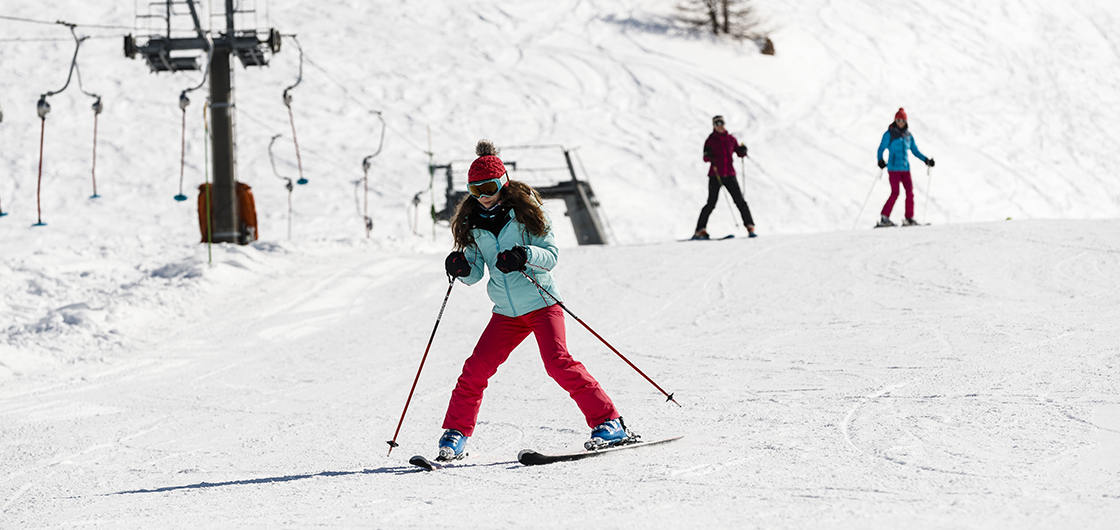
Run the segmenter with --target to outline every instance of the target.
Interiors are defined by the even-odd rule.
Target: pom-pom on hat
[[[497,148],[489,140],[480,140],[476,147],[476,153],[479,157],[472,164],[468,172],[468,179],[470,183],[499,178],[506,174],[506,170],[504,164],[501,159],[496,156],[498,152]]]
[[[895,120],[901,119],[908,122],[907,115],[904,109],[905,108],[899,108],[899,109],[895,115]]]

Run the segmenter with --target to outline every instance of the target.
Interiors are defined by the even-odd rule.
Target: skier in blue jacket
[[[914,219],[914,198],[908,150],[930,167],[934,167],[934,158],[928,158],[920,152],[912,135],[908,129],[907,115],[901,107],[895,115],[895,120],[883,135],[877,153],[879,167],[888,169],[892,193],[881,211],[881,220],[877,226],[894,226],[889,217],[899,194],[900,183],[906,192],[904,226],[910,226],[919,224]],[[884,151],[889,151],[889,161],[884,161],[883,156]]]
[[[489,380],[514,349],[531,333],[535,336],[546,371],[574,399],[592,430],[591,439],[584,445],[591,450],[636,439],[625,426],[611,399],[581,363],[573,359],[566,348],[564,313],[556,301],[561,299],[551,272],[558,262],[558,252],[549,220],[542,207],[543,200],[536,190],[522,182],[510,180],[493,144],[481,140],[476,147],[477,158],[468,172],[468,195],[460,202],[452,219],[452,233],[456,249],[447,256],[445,263],[446,273],[468,285],[478,283],[488,270],[487,293],[494,304],[492,317],[469,358],[465,362],[450,401],[443,425],[446,430],[439,442],[440,454],[438,460],[451,460],[463,457],[467,439],[473,434],[483,394]],[[531,276],[540,286],[535,285],[527,276]]]

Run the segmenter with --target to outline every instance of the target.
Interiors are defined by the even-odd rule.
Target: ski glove
[[[742,144],[740,144],[735,150],[737,155],[740,157],[744,157],[747,156],[747,152],[748,150],[746,146]]]
[[[516,271],[523,271],[526,269],[527,253],[527,248],[520,246],[516,246],[509,250],[499,253],[496,259],[496,267],[502,272],[507,274]]]
[[[932,158],[928,158],[925,162],[928,167],[934,167],[935,163],[934,159]]]
[[[882,159],[879,159],[878,162],[878,166],[881,170],[882,169],[887,167],[887,163]]]
[[[465,277],[471,274],[471,265],[467,260],[464,253],[460,251],[450,252],[445,261],[445,269],[447,274],[452,277]]]

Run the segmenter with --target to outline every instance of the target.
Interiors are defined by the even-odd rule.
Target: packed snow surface
[[[196,188],[207,177],[201,89],[181,114],[178,93],[201,82],[200,72],[151,75],[142,61],[123,58],[120,37],[136,20],[128,3],[50,1],[3,4],[0,16],[79,22],[81,82],[54,96],[45,124],[33,111],[39,95],[62,87],[75,44],[64,27],[0,19],[0,245],[0,528],[112,527],[633,528],[1113,528],[1120,515],[1120,165],[1120,4],[1105,0],[884,3],[865,0],[757,1],[779,53],[763,57],[754,45],[686,35],[670,18],[670,1],[259,2],[254,23],[296,35],[305,53],[302,83],[291,92],[306,184],[289,195],[278,177],[299,177],[283,90],[299,77],[299,51],[290,37],[268,68],[236,68],[238,179],[253,186],[263,239],[248,246],[198,245]],[[431,178],[427,164],[452,164],[458,183],[479,137],[494,140],[519,179],[542,186],[568,177],[561,145],[569,149],[580,178],[590,180],[609,226],[610,246],[578,247],[561,202],[549,203],[562,249],[556,276],[567,307],[676,398],[676,407],[571,317],[567,319],[569,348],[610,393],[631,428],[649,440],[684,434],[679,442],[577,462],[525,468],[515,461],[519,449],[558,452],[578,448],[590,432],[574,404],[544,372],[532,340],[517,349],[491,382],[464,465],[427,474],[406,464],[412,454],[434,456],[443,413],[460,368],[491,315],[483,287],[453,286],[394,451],[388,447],[449,286],[441,264],[451,245],[446,224],[432,224],[427,212],[444,207],[442,169]],[[699,151],[715,113],[751,148],[740,177],[762,236],[749,240],[722,199],[707,228],[729,241],[687,242],[707,189]],[[932,226],[869,230],[888,191],[875,166],[875,146],[897,107],[906,107],[919,147],[939,162],[931,173],[913,159],[918,216]],[[106,110],[98,119],[97,199],[91,196],[92,99],[79,90],[102,95]],[[178,194],[183,117],[186,121],[183,203]],[[361,160],[379,150],[371,165],[366,196]],[[374,229],[367,239],[362,219],[367,202]]]

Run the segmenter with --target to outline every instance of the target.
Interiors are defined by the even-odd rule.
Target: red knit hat
[[[895,115],[895,120],[901,119],[908,122],[907,115],[904,109],[905,108],[899,108],[899,109]]]
[[[506,174],[506,170],[504,164],[501,159],[497,157],[497,149],[491,142],[484,140],[480,140],[476,147],[476,152],[479,156],[472,164],[468,172],[468,181],[471,183],[499,178]]]

